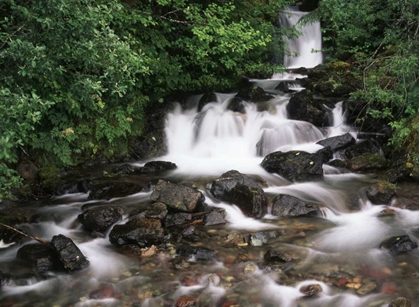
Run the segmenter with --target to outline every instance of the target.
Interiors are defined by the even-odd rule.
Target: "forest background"
[[[13,192],[24,184],[17,171],[19,160],[29,159],[40,169],[77,165],[99,154],[109,157],[124,157],[127,153],[130,140],[141,135],[148,122],[144,111],[152,105],[167,103],[167,97],[177,92],[235,91],[241,76],[266,78],[285,69],[274,58],[285,51],[281,36],[299,36],[298,29],[278,27],[278,13],[284,11],[293,1],[249,0],[245,1],[141,0],[67,0],[25,1],[5,0],[0,2],[0,129],[0,198],[13,198]],[[322,26],[325,63],[352,63],[350,73],[360,80],[361,86],[351,94],[352,98],[363,101],[368,115],[385,121],[392,131],[389,143],[395,152],[418,168],[419,49],[418,42],[418,1],[410,0],[307,0],[314,8],[301,22],[308,23],[319,20]]]

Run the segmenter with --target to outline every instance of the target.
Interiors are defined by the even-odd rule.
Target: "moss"
[[[379,182],[378,181],[377,187],[378,185],[378,188],[381,193],[385,193],[387,191],[396,191],[396,185],[389,182],[390,181],[383,180]]]
[[[39,175],[41,179],[41,183],[40,184],[43,189],[50,193],[54,192],[59,186],[65,183],[61,178],[60,180],[59,174],[63,170],[55,166],[48,166],[50,167],[45,167],[40,170]]]

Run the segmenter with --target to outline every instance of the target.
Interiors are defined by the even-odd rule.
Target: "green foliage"
[[[14,167],[23,151],[37,158],[37,164],[75,165],[98,153],[111,157],[127,153],[128,138],[140,134],[145,124],[143,109],[146,104],[157,101],[173,91],[202,91],[219,89],[231,89],[242,74],[271,73],[274,68],[269,64],[270,54],[274,44],[273,35],[278,29],[273,25],[279,11],[288,4],[290,0],[272,1],[250,0],[244,1],[140,0],[68,0],[29,1],[5,0],[0,3],[0,109],[4,121],[0,127],[0,153],[2,178],[14,177],[6,183],[0,178],[0,184],[6,189],[18,183],[18,177],[9,169]]]
[[[386,120],[393,129],[393,134],[390,142],[396,150],[404,149],[407,154],[408,159],[418,164],[418,152],[419,70],[418,57],[419,53],[418,34],[419,25],[418,20],[418,1],[410,0],[354,0],[350,1],[342,0],[321,0],[319,8],[307,16],[303,22],[309,22],[320,19],[323,24],[325,53],[331,58],[348,60],[350,58],[353,65],[353,75],[359,76],[363,83],[362,89],[353,93],[352,97],[366,101],[368,108],[368,113],[374,117]]]

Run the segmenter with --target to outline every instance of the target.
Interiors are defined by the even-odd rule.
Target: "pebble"
[[[247,264],[244,269],[243,272],[246,273],[246,274],[255,272],[257,270],[257,266],[253,263],[249,263],[251,264]]]
[[[371,292],[376,289],[377,285],[375,282],[367,282],[367,283],[362,285],[357,291],[358,294],[361,295],[365,295]]]

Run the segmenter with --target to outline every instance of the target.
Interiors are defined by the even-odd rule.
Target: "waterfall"
[[[283,39],[287,44],[287,50],[284,59],[284,66],[287,68],[297,68],[301,67],[312,68],[322,63],[322,54],[320,51],[322,46],[320,22],[316,22],[306,25],[297,25],[301,17],[309,13],[298,11],[297,8],[292,6],[290,9],[279,14],[279,22],[281,27],[291,27],[296,25],[299,31],[302,33],[299,37],[290,39],[284,36]]]

